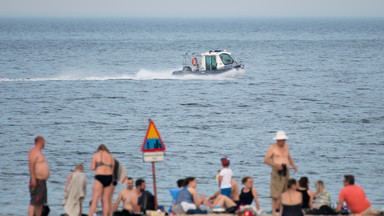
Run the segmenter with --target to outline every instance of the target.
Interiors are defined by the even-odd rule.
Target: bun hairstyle
[[[296,180],[294,179],[289,179],[287,184],[288,188],[291,188],[292,186],[297,184]]]
[[[248,180],[248,179],[252,178],[248,176],[245,177],[243,177],[241,182],[243,183],[241,184],[245,184]]]

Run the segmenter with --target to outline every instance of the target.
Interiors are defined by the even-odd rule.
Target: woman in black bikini
[[[99,198],[102,196],[102,203],[103,215],[106,216],[109,214],[111,206],[110,205],[110,194],[112,190],[112,185],[113,177],[112,177],[114,166],[114,159],[109,152],[106,146],[102,144],[98,148],[92,159],[91,170],[95,170],[95,178],[93,187],[92,202],[90,209],[89,215],[93,215],[95,210],[96,210]]]
[[[252,201],[254,200],[258,211],[260,211],[260,206],[258,201],[258,197],[256,188],[253,187],[253,181],[252,177],[244,177],[242,180],[242,184],[245,186],[241,191],[239,203],[240,207],[242,205],[251,205]]]
[[[301,208],[302,202],[302,195],[300,192],[296,191],[297,187],[297,184],[295,179],[289,179],[288,182],[288,190],[281,195],[281,205],[280,210],[282,210],[282,212],[281,216],[303,216],[303,213]]]

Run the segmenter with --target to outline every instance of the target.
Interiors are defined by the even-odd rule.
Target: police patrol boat
[[[183,65],[183,69],[175,71],[171,74],[176,75],[187,75],[191,74],[198,75],[212,75],[224,73],[234,69],[237,70],[244,69],[244,65],[237,62],[231,57],[231,53],[225,50],[211,50],[201,54],[201,60],[200,64],[194,53],[192,55],[192,60],[191,62],[193,67],[186,65],[186,60],[189,53],[183,54],[184,60]]]

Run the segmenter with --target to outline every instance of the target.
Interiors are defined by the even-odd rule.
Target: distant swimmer
[[[45,147],[45,139],[41,136],[37,136],[35,139],[35,146],[30,150],[29,155],[29,166],[30,178],[29,189],[31,198],[30,203],[28,210],[28,216],[34,216],[32,215],[40,216],[42,213],[43,207],[47,202],[47,190],[46,181],[49,177],[49,167],[46,159],[41,150]]]
[[[270,195],[272,199],[272,214],[275,215],[276,209],[278,209],[280,205],[279,203],[279,199],[282,193],[286,191],[289,178],[289,168],[292,167],[297,173],[297,169],[290,154],[289,150],[289,146],[285,143],[288,138],[284,131],[278,131],[275,137],[273,139],[277,141],[269,147],[264,159],[264,163],[269,165],[272,167],[270,187]]]

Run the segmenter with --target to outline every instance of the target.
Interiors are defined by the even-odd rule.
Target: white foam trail
[[[236,70],[234,69],[224,73],[215,75],[193,75],[193,74],[182,76],[173,76],[172,73],[175,70],[159,71],[154,71],[142,69],[134,75],[127,75],[105,76],[84,76],[84,77],[77,75],[72,76],[70,75],[65,75],[56,77],[48,78],[18,78],[14,79],[10,78],[0,78],[0,82],[32,82],[55,81],[80,81],[82,80],[89,81],[118,80],[164,80],[168,79],[181,80],[215,80],[232,79],[243,76],[245,74],[244,70]]]

